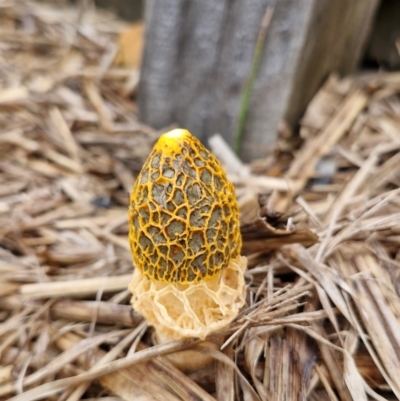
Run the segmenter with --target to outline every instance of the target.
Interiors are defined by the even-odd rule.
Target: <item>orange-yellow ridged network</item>
[[[193,136],[187,130],[177,129],[161,136],[144,165],[134,185],[130,201],[129,217],[130,227],[130,242],[135,266],[147,277],[156,281],[185,283],[196,282],[213,277],[228,265],[230,260],[238,257],[240,253],[241,241],[237,204],[233,185],[228,179],[219,161]]]

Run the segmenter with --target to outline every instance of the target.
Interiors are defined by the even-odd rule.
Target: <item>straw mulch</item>
[[[216,350],[194,339],[153,346],[151,329],[129,305],[130,295],[126,289],[133,272],[127,237],[128,192],[158,133],[138,123],[131,95],[136,91],[137,71],[114,65],[120,24],[109,16],[82,9],[55,9],[26,1],[0,0],[0,399],[5,400],[172,400],[391,400],[400,399],[400,74],[376,75],[340,80],[332,76],[312,101],[300,125],[301,140],[292,138],[286,130],[268,157],[245,167],[226,150],[220,155],[237,189],[244,241],[243,252],[249,258],[247,306],[230,326],[211,336],[209,340],[223,345]],[[188,348],[212,355],[215,363],[195,372],[180,372],[163,355]],[[224,145],[216,136],[210,144],[218,155]]]

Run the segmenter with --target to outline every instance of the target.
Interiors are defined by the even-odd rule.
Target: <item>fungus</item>
[[[233,185],[228,179],[219,161],[188,130],[176,129],[161,136],[146,161],[134,185],[130,199],[129,214],[129,240],[134,263],[136,268],[129,289],[133,293],[132,302],[133,308],[144,316],[154,328],[159,342],[194,337],[205,339],[208,334],[226,326],[235,318],[245,302],[245,289],[244,274],[247,264],[246,258],[240,255],[242,241],[240,232],[238,207]]]

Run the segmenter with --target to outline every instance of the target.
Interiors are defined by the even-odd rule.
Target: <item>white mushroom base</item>
[[[247,259],[241,255],[237,260],[231,261],[228,267],[215,277],[201,282],[188,284],[153,282],[146,278],[136,268],[131,282],[128,288],[133,295],[131,302],[134,309],[145,317],[150,325],[154,326],[159,338],[169,338],[170,340],[196,337],[204,340],[207,335],[228,325],[237,315],[245,303],[245,289],[244,272],[247,266]]]

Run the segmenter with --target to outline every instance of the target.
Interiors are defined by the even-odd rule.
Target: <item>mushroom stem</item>
[[[149,324],[154,326],[158,334],[175,339],[196,337],[204,340],[207,335],[226,326],[235,318],[245,302],[245,289],[244,272],[247,266],[247,259],[242,256],[235,261],[231,261],[228,266],[221,273],[220,277],[216,277],[194,284],[167,283],[152,281],[143,275],[136,268],[129,288],[133,295],[131,303],[134,309],[146,317]]]

